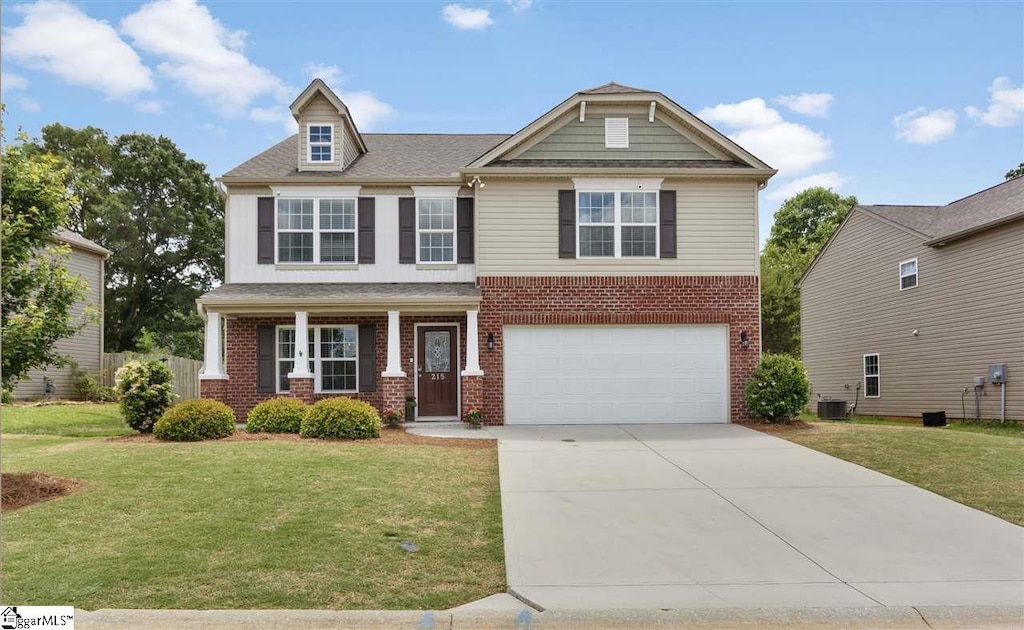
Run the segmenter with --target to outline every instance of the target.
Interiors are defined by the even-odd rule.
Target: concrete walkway
[[[450,436],[473,434],[498,439],[507,572],[510,591],[544,609],[666,609],[717,607],[777,608],[818,607],[1024,606],[1024,529],[903,482],[774,437],[736,425],[631,425],[613,426],[494,427],[473,433],[457,427],[416,428],[412,431]]]

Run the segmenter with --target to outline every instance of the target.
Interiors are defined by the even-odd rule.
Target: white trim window
[[[878,353],[863,354],[863,367],[865,398],[880,398],[880,357]]]
[[[278,198],[276,215],[277,263],[299,263],[354,264],[357,260],[357,206],[355,198]]]
[[[577,191],[577,258],[656,258],[659,252],[660,236],[658,228],[659,214],[659,193],[654,191],[598,192]]]
[[[329,163],[334,161],[333,157],[334,141],[334,128],[333,124],[321,123],[319,124],[307,124],[307,131],[308,159],[309,163]]]
[[[308,328],[308,346],[309,368],[314,377],[315,393],[353,393],[358,391],[358,327],[354,325],[325,325]],[[295,326],[279,326],[277,349],[278,393],[287,393],[289,389],[288,375],[293,369],[295,353]]]
[[[455,263],[456,239],[455,210],[456,200],[452,198],[417,198],[417,263]]]
[[[918,259],[915,258],[899,263],[900,291],[918,287]]]

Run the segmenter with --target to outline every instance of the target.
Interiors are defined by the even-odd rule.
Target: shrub
[[[235,416],[227,405],[218,401],[207,399],[192,399],[180,403],[170,408],[155,424],[153,428],[154,436],[160,440],[177,441],[197,441],[227,437],[235,432]]]
[[[307,438],[332,438],[361,439],[376,438],[380,436],[381,420],[375,408],[363,401],[339,397],[323,399],[310,407],[301,425],[300,436]]]
[[[0,393],[0,403],[5,404],[10,404],[13,402],[13,398],[12,391],[7,388],[2,388],[2,393]]]
[[[263,432],[278,433],[299,433],[302,422],[307,412],[307,406],[301,400],[287,397],[279,397],[259,403],[250,411],[247,418],[246,431],[253,433]]]
[[[127,423],[131,428],[144,433],[152,432],[154,423],[164,414],[175,398],[171,382],[173,378],[172,372],[161,361],[128,361],[115,373],[116,391],[121,400],[121,411]]]
[[[808,378],[803,363],[787,354],[765,354],[747,382],[745,392],[747,407],[754,416],[776,423],[787,423],[806,406],[810,398]]]
[[[84,400],[92,402],[116,402],[117,398],[117,394],[114,388],[110,387],[100,386],[98,378],[84,371],[79,369],[77,364],[73,363],[71,369],[71,373],[74,380],[74,391],[77,397]]]

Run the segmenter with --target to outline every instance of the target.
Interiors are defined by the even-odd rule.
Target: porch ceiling
[[[448,313],[480,308],[481,291],[474,283],[233,283],[220,286],[206,293],[196,301],[201,308],[226,313],[287,313],[299,310],[311,312],[381,313],[388,310],[415,312]]]

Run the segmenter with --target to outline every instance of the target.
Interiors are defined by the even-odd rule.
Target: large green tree
[[[71,206],[75,201],[68,188],[70,176],[68,168],[52,156],[36,153],[27,144],[27,136],[21,135],[16,143],[4,147],[0,188],[2,192],[0,274],[0,339],[2,343],[2,386],[9,389],[30,370],[50,365],[65,365],[68,360],[55,349],[56,341],[76,334],[88,319],[72,316],[72,307],[84,294],[84,282],[66,269],[68,247],[56,245],[54,238],[58,230],[66,224]]]
[[[1021,162],[1016,168],[1012,169],[1005,174],[1005,179],[1008,180],[1014,179],[1018,177],[1024,176],[1024,162]]]
[[[202,358],[202,328],[194,300],[223,278],[223,198],[203,164],[187,157],[170,139],[133,132],[112,138],[101,130],[89,127],[76,130],[55,123],[44,128],[39,150],[58,155],[74,168],[71,186],[79,198],[76,214],[82,234],[112,251],[107,267],[105,302],[105,343],[108,351],[134,350],[147,330],[161,347],[181,356]]]
[[[772,229],[761,255],[762,311],[762,341],[765,351],[800,356],[800,301],[798,281],[838,226],[858,201],[854,196],[844,197],[827,188],[811,187],[786,200],[776,212]]]

